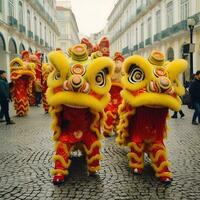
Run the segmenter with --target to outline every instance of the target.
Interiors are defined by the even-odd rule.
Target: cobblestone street
[[[51,119],[49,115],[43,113],[43,109],[34,107],[30,111],[27,117],[21,118],[13,117],[16,125],[9,126],[2,123],[0,125],[0,200],[25,199],[50,200],[53,199],[59,200],[64,199],[92,199],[118,200],[123,199],[127,200],[138,199],[146,200],[169,199],[179,200],[200,199],[200,125],[197,126],[191,125],[191,118],[192,112],[185,107],[183,108],[187,116],[183,119],[170,119],[169,123],[170,129],[167,144],[169,155],[169,160],[172,162],[171,169],[174,175],[174,179],[171,185],[165,185],[161,183],[156,179],[147,159],[145,169],[143,174],[138,176],[132,174],[128,166],[127,156],[127,149],[121,148],[114,143],[114,137],[105,139],[103,154],[104,158],[101,164],[102,168],[96,177],[88,177],[85,166],[84,159],[75,155],[72,160],[72,165],[70,170],[70,174],[65,184],[61,186],[54,186],[51,182],[51,177],[49,172],[52,166],[53,143],[51,139],[52,134],[50,128]]]

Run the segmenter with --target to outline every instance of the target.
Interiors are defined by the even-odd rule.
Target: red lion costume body
[[[122,89],[121,81],[122,73],[122,64],[124,60],[124,58],[120,52],[116,52],[113,59],[115,62],[115,70],[113,75],[111,79],[112,81],[112,86],[109,92],[111,95],[111,100],[105,109],[106,119],[104,127],[104,135],[106,136],[110,136],[112,135],[114,130],[112,129],[115,129],[117,124],[119,120],[118,109],[119,106],[122,102],[122,98],[120,94],[120,93]]]
[[[66,57],[61,51],[57,51],[49,53],[49,59],[53,68],[53,70],[48,77],[48,83],[47,98],[53,120],[52,126],[54,133],[54,139],[56,143],[55,148],[55,154],[53,158],[55,166],[52,172],[54,176],[53,180],[54,184],[58,184],[64,181],[64,177],[68,174],[68,169],[71,162],[69,158],[71,151],[78,148],[86,155],[87,165],[89,173],[92,174],[99,170],[100,166],[99,162],[102,157],[100,151],[102,134],[100,132],[103,116],[103,111],[110,99],[109,91],[111,86],[111,82],[110,78],[113,67],[113,63],[111,59],[106,57],[99,57],[95,59],[88,58],[87,51],[84,45],[76,45],[70,49],[70,57]]]
[[[181,101],[179,97],[184,94],[184,88],[178,79],[179,74],[185,71],[188,63],[182,59],[178,59],[171,62],[164,62],[164,55],[158,51],[153,51],[148,60],[138,55],[131,56],[125,60],[123,66],[125,74],[122,79],[123,89],[121,93],[123,101],[119,108],[120,121],[118,127],[118,136],[116,140],[120,145],[128,145],[130,148],[130,153],[128,153],[129,165],[134,173],[142,173],[144,166],[144,153],[147,153],[150,157],[152,166],[160,180],[164,182],[171,182],[172,178],[172,174],[169,169],[169,162],[167,158],[166,149],[164,143],[167,133],[167,129],[166,122],[169,110],[170,109],[177,111],[181,108]]]
[[[32,63],[23,62],[20,58],[15,58],[10,62],[11,74],[11,79],[13,83],[12,93],[12,97],[14,101],[14,105],[16,112],[17,116],[23,116],[27,114],[29,107],[29,98],[31,91],[31,84],[35,77],[34,69],[35,65]]]

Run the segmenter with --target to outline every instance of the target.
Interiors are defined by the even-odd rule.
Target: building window
[[[159,9],[156,13],[156,33],[159,33],[161,30],[161,12]]]
[[[172,61],[174,60],[174,51],[172,47],[169,47],[167,51],[167,60]]]
[[[45,25],[44,30],[45,38],[44,39],[46,43],[46,27]]]
[[[31,29],[31,25],[30,12],[31,11],[27,10],[27,27],[29,32]]]
[[[171,27],[173,24],[173,1],[169,1],[171,2],[167,3],[167,27]]]
[[[0,13],[2,13],[3,9],[3,0],[0,0]]]
[[[9,16],[13,16],[14,18],[14,0],[9,0],[8,3],[9,12]]]
[[[148,34],[148,38],[152,36],[152,22],[151,17],[149,17],[147,22]]]
[[[35,35],[37,35],[37,19],[35,15],[34,20],[34,27]]]
[[[23,25],[23,6],[21,0],[19,3],[19,24]]]
[[[136,27],[136,44],[138,44],[138,29]]]
[[[42,38],[42,23],[40,21],[40,38]]]
[[[49,31],[49,45],[50,47],[52,43],[51,39],[52,41],[51,31]]]
[[[141,42],[145,41],[144,40],[144,25],[145,24],[141,23]]]
[[[189,14],[189,1],[187,0],[181,0],[181,20],[184,20],[188,18]]]

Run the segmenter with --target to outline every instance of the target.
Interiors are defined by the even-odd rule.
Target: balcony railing
[[[35,35],[35,42],[37,42],[38,44],[39,40],[39,36],[37,35]]]
[[[148,4],[143,4],[136,9],[136,13],[133,13],[127,21],[122,25],[121,30],[116,32],[110,39],[110,42],[113,43],[116,39],[120,37],[120,35],[124,33],[124,31],[128,28],[126,27],[130,27],[130,25],[136,21],[137,21],[137,20],[140,16],[141,15],[147,13],[150,7],[157,4],[155,3],[158,3],[158,0],[149,0]],[[113,27],[115,23],[115,19],[114,22],[110,23],[108,29],[109,32]],[[117,17],[116,21],[118,19]]]
[[[124,55],[129,53],[129,49],[127,45],[126,47],[122,49],[122,54]]]
[[[18,24],[17,19],[16,19],[12,16],[8,16],[8,23],[9,25],[14,27],[17,28]]]
[[[154,35],[154,41],[160,41],[161,39],[161,33],[158,33]]]
[[[42,39],[40,39],[40,45],[43,45],[44,44],[44,40]]]
[[[109,24],[108,28],[109,32],[111,30],[113,26],[117,21],[123,13],[126,8],[128,5],[130,1],[131,0],[122,0],[124,1],[123,4],[124,2],[122,9],[120,9],[120,10],[114,18],[112,22]],[[119,3],[121,3],[120,1]]]
[[[21,33],[25,33],[26,31],[26,29],[24,25],[20,24],[19,25],[19,30]]]
[[[139,43],[139,48],[144,48],[144,42],[143,41]]]
[[[28,31],[28,37],[32,39],[33,39],[33,32],[29,30]]]
[[[170,27],[166,29],[161,32],[161,37],[162,39],[167,37],[171,35],[171,27]]]
[[[152,40],[151,37],[147,38],[145,41],[145,45],[149,45],[152,44]]]
[[[46,19],[47,19],[47,21],[49,24],[53,29],[54,30],[59,33],[58,28],[56,24],[53,20],[53,19],[49,14],[45,8],[43,6],[39,0],[36,0],[32,1],[34,0],[29,0],[29,3],[36,9],[40,12],[42,17]]]
[[[172,26],[171,31],[172,33],[176,33],[182,30],[187,30],[187,20],[184,20]]]

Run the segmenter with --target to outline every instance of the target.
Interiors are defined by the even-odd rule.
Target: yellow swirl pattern
[[[142,169],[144,166],[144,144],[141,145],[141,147],[135,143],[134,142],[130,142],[128,145],[129,147],[133,149],[134,152],[132,152],[128,153],[129,162],[129,166],[132,168]],[[132,160],[133,159],[137,162],[133,162]],[[137,155],[140,154],[141,154],[141,156]]]
[[[132,108],[132,110],[128,111],[125,110],[126,106],[126,104],[124,100],[123,100],[122,104],[119,106],[119,110],[118,110],[120,118],[119,123],[119,125],[117,127],[117,131],[118,135],[116,139],[116,142],[120,145],[126,145],[126,139],[128,136],[128,134],[127,129],[129,124],[128,117],[134,114],[135,113],[135,109]]]
[[[156,176],[159,177],[167,177],[172,178],[172,173],[170,172],[163,171],[170,166],[170,162],[167,159],[167,155],[165,146],[161,144],[153,144],[151,148],[150,157],[150,158],[152,162],[152,166],[154,169],[156,173]],[[162,160],[163,159],[165,160],[161,162],[159,166],[157,166],[157,163],[162,156]],[[155,149],[160,149],[156,151],[155,155],[151,152]]]
[[[51,124],[52,129],[54,132],[53,140],[56,141],[57,141],[57,140],[61,133],[61,129],[58,123],[58,119],[57,114],[62,111],[62,106],[58,106],[54,107],[50,107],[50,112],[53,120],[52,122],[52,126]]]

